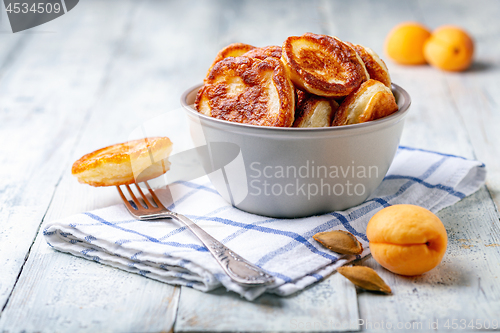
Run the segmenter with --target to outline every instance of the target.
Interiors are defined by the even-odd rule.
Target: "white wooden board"
[[[13,36],[9,33],[12,41],[19,41],[13,47],[12,53],[4,60],[5,68],[1,69],[0,94],[0,163],[2,167],[0,175],[0,200],[2,204],[0,211],[0,261],[2,265],[0,272],[0,307],[4,307],[14,285],[58,183],[63,172],[67,172],[72,151],[85,123],[88,110],[94,102],[113,49],[110,45],[119,37],[123,20],[117,19],[103,32],[101,26],[105,18],[106,7],[98,3],[91,6],[81,6],[80,15],[67,19],[68,14],[62,18],[32,32]],[[96,50],[91,54],[85,53],[92,47]],[[0,39],[4,39],[7,35],[1,34]]]
[[[177,108],[181,91],[189,86],[181,84],[197,69],[186,65],[198,58],[197,52],[192,50],[204,40],[185,40],[177,29],[184,28],[187,34],[196,35],[191,29],[203,29],[188,15],[200,16],[207,8],[197,3],[179,2],[171,6],[157,2],[139,3],[132,1],[119,6],[123,20],[116,22],[116,38],[108,56],[103,58],[105,65],[101,70],[101,77],[95,90],[86,90],[91,97],[95,96],[79,141],[71,152],[45,220],[49,221],[85,211],[119,203],[120,199],[114,188],[97,189],[79,184],[69,173],[71,162],[88,152],[106,145],[127,140],[131,131],[143,121],[169,110],[164,107]],[[132,276],[114,269],[49,250],[40,233],[16,287],[20,291],[13,293],[0,321],[0,326],[9,329],[21,326],[33,330],[103,331],[169,331],[173,325],[180,289],[137,276]],[[37,309],[35,314],[16,316],[19,304],[23,304],[27,296],[24,291],[37,294],[30,308]],[[31,276],[42,274],[47,271],[62,272],[69,266],[80,267],[52,279],[32,280]],[[117,3],[101,3],[101,13],[112,12]],[[85,300],[74,308],[68,308],[67,303],[79,299]],[[47,298],[61,298],[67,301],[46,303]],[[111,309],[112,305],[120,305],[116,311],[102,311],[101,306]],[[134,314],[125,319],[121,318],[127,310]],[[185,49],[186,53],[181,52],[171,53],[171,49]],[[178,11],[188,13],[183,18],[177,17]],[[176,72],[180,64],[186,69],[181,72]],[[145,39],[144,35],[152,31],[156,33]],[[93,47],[88,46],[88,53],[92,55]],[[86,7],[96,10],[92,2]],[[99,52],[102,45],[97,45],[95,51]],[[79,34],[89,33],[83,29]],[[122,286],[117,291],[115,286]]]
[[[78,184],[69,171],[72,162],[85,153],[109,144],[127,140],[130,133],[140,123],[179,107],[179,97],[184,90],[201,81],[218,49],[232,42],[243,42],[259,46],[279,44],[289,35],[299,35],[307,31],[331,34],[373,48],[387,61],[393,81],[409,91],[413,100],[401,144],[479,159],[487,164],[489,190],[498,205],[500,182],[499,138],[498,27],[499,5],[494,1],[373,1],[367,0],[345,1],[88,1],[82,2],[69,14],[40,28],[44,33],[19,35],[9,39],[0,33],[0,142],[13,143],[0,145],[0,164],[5,172],[0,173],[0,248],[0,331],[80,332],[99,331],[121,332],[198,331],[326,331],[345,330],[345,324],[361,319],[373,325],[359,328],[368,331],[381,331],[372,324],[379,322],[426,323],[435,318],[443,331],[446,319],[493,319],[500,314],[498,280],[500,275],[498,215],[486,189],[439,213],[450,235],[449,251],[442,265],[420,278],[400,278],[384,270],[369,257],[362,263],[375,267],[394,289],[394,296],[384,296],[358,291],[347,281],[336,274],[298,294],[283,298],[265,294],[253,303],[221,290],[206,294],[187,288],[174,287],[51,250],[39,233],[33,246],[32,241],[44,216],[46,221],[120,202],[114,188],[98,189]],[[444,73],[427,66],[408,67],[396,65],[385,58],[382,47],[385,36],[394,25],[404,20],[420,20],[433,28],[444,23],[460,24],[477,36],[478,62],[469,72],[457,74]]]
[[[267,294],[251,304],[238,296],[221,291],[208,295],[183,287],[182,290],[176,325],[176,331],[201,331],[212,332],[229,331],[237,327],[241,331],[331,331],[336,324],[342,330],[351,329],[350,322],[356,323],[358,318],[356,300],[353,287],[335,277],[332,278],[297,295],[285,298]],[[241,42],[257,46],[281,45],[288,36],[302,34],[306,32],[317,32],[322,29],[318,3],[299,1],[245,1],[230,6],[228,1],[219,3],[217,7],[220,28],[217,43],[219,49],[231,43]],[[210,55],[206,54],[204,56],[212,61],[218,49]],[[202,82],[201,76],[195,81]],[[330,297],[336,301],[329,302]]]
[[[175,327],[176,332],[226,332],[236,330],[243,332],[329,332],[334,330],[343,331],[357,330],[358,316],[357,302],[348,301],[356,298],[356,291],[351,283],[338,274],[334,274],[320,283],[314,285],[302,292],[286,297],[281,297],[265,294],[253,302],[249,302],[232,293],[228,293],[222,288],[210,293],[204,293],[188,288],[182,288],[181,297]]]
[[[498,222],[498,214],[484,187],[477,193],[438,213],[447,230],[449,241],[448,249],[442,262],[438,267],[419,277],[402,277],[391,273],[380,266],[371,258],[363,263],[376,269],[393,290],[393,296],[382,296],[364,292],[358,294],[360,316],[364,321],[361,328],[370,331],[384,331],[391,328],[410,331],[423,330],[432,330],[436,325],[441,332],[459,327],[466,331],[479,330],[489,324],[490,329],[497,323],[497,329],[500,328],[500,285],[497,281],[500,277],[500,228]]]
[[[421,11],[425,12],[425,23],[434,28],[444,24],[454,24],[462,27],[471,34],[475,41],[475,61],[468,71],[461,73],[445,73],[445,82],[457,113],[457,117],[461,118],[469,134],[475,157],[486,164],[488,173],[487,180],[488,188],[497,206],[500,205],[500,152],[500,132],[498,126],[500,119],[499,107],[500,103],[499,95],[500,89],[500,46],[498,42],[499,20],[495,19],[500,11],[500,4],[483,1],[476,2],[472,7],[468,1],[451,2],[447,1],[436,4],[430,1],[425,1],[420,4]],[[445,22],[439,13],[445,10],[450,13]]]

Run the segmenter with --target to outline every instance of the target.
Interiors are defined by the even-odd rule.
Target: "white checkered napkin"
[[[254,215],[239,210],[226,203],[212,187],[206,177],[193,182],[185,182],[170,186],[175,203],[169,208],[192,219],[214,237],[245,258],[261,267],[277,278],[273,285],[264,287],[244,288],[234,283],[229,279],[199,240],[177,222],[170,220],[160,220],[148,222],[134,220],[122,204],[50,222],[43,227],[47,243],[55,249],[171,284],[188,286],[203,291],[209,291],[222,285],[251,301],[265,292],[288,295],[324,278],[338,267],[356,258],[356,256],[339,255],[319,245],[312,237],[315,233],[335,229],[348,230],[360,239],[365,249],[360,257],[366,256],[369,252],[365,230],[370,217],[383,207],[401,203],[416,204],[435,212],[456,202],[479,189],[483,185],[486,172],[483,163],[454,156],[405,147],[400,147],[388,174],[372,196],[363,204],[345,211],[298,219],[276,219]]]

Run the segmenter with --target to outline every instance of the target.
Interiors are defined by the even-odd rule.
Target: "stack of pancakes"
[[[237,43],[227,46],[218,53],[204,80],[204,85],[199,91],[194,105],[200,113],[223,120],[254,125],[284,127],[319,127],[338,126],[365,122],[381,118],[391,114],[398,110],[397,104],[391,91],[391,81],[386,65],[373,50],[363,46],[350,43],[331,36],[307,33],[300,37],[294,36],[287,38],[282,46],[255,47],[247,44]]]

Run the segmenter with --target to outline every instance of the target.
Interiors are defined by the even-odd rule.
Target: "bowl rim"
[[[204,84],[198,84],[191,87],[182,94],[180,100],[182,107],[194,116],[198,117],[206,121],[216,124],[234,127],[234,129],[241,128],[248,128],[265,131],[286,132],[332,132],[347,131],[376,126],[386,123],[400,120],[408,113],[411,103],[411,98],[407,91],[397,84],[391,83],[391,90],[398,92],[403,99],[401,104],[399,98],[397,101],[399,108],[396,112],[388,116],[375,120],[363,123],[338,126],[320,127],[309,128],[287,127],[282,127],[264,126],[240,123],[223,120],[208,116],[198,112],[193,106],[195,104],[188,104],[186,101],[187,97],[195,90],[199,90]]]

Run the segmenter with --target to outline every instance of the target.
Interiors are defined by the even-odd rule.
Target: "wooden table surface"
[[[13,35],[2,12],[0,37],[0,332],[80,332],[253,331],[278,332],[351,330],[380,331],[387,327],[424,331],[430,329],[469,331],[500,326],[500,231],[497,207],[500,202],[500,4],[497,0],[402,1],[376,0],[334,1],[111,1],[84,0],[66,15],[39,27]],[[287,36],[311,32],[335,35],[345,40],[369,46],[383,56],[383,39],[395,24],[410,20],[420,21],[431,28],[444,24],[459,24],[474,36],[477,48],[474,65],[464,73],[446,73],[427,66],[405,67],[387,61],[393,81],[408,90],[413,101],[401,142],[405,145],[478,159],[488,166],[487,186],[438,214],[444,223],[450,239],[447,253],[441,265],[422,277],[406,278],[386,272],[369,257],[363,263],[374,267],[393,289],[395,295],[383,296],[358,290],[337,273],[298,294],[283,298],[265,295],[251,303],[223,290],[207,293],[173,286],[55,251],[48,247],[40,230],[41,223],[121,202],[114,188],[94,188],[78,184],[70,172],[72,162],[86,153],[109,144],[126,141],[130,132],[140,123],[180,106],[179,97],[184,90],[201,81],[218,50],[229,43],[242,42],[259,46],[281,44]]]

